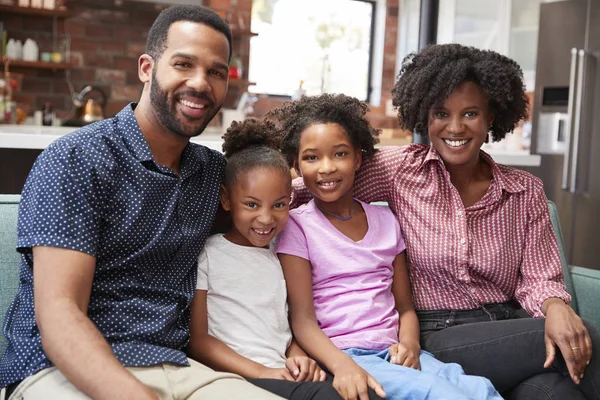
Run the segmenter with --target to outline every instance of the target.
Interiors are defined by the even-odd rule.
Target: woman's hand
[[[544,368],[549,368],[552,364],[555,358],[556,350],[557,345],[565,360],[569,373],[576,384],[579,384],[584,375],[584,371],[592,356],[592,349],[591,340],[587,329],[584,325],[581,318],[574,312],[572,308],[565,304],[561,299],[553,298],[545,300],[543,307],[546,316],[545,327],[546,360],[544,364]]]
[[[350,360],[339,367],[335,369],[333,384],[333,386],[344,399],[345,400],[369,400],[368,391],[369,387],[375,391],[378,396],[385,398],[386,396],[382,386],[369,374],[352,360]]]
[[[286,368],[298,382],[303,381],[314,382],[325,381],[326,377],[325,373],[312,358],[304,356],[293,356],[286,359]]]
[[[263,371],[259,374],[258,379],[275,379],[291,381],[295,381],[295,379],[287,368],[272,368],[264,367]]]
[[[389,350],[389,354],[391,358],[390,363],[400,365],[418,370],[420,370],[420,366],[419,357],[421,348],[419,342],[406,342],[402,341],[391,346]]]

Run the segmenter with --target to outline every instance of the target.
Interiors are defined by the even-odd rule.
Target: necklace
[[[339,220],[343,221],[347,221],[351,219],[355,212],[357,208],[357,203],[355,200],[353,203],[353,207],[349,215],[345,217],[330,212],[323,209],[322,208],[315,204],[318,209],[324,213]]]

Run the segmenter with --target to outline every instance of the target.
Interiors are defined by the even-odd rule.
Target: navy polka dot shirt
[[[166,362],[182,365],[188,365],[184,349],[189,340],[190,306],[196,282],[198,256],[210,231],[218,204],[219,188],[224,172],[225,161],[222,154],[191,142],[183,151],[180,175],[156,163],[133,114],[134,104],[130,104],[115,117],[89,125],[52,143],[37,159],[24,187],[19,210],[18,229],[18,249],[22,254],[19,291],[7,314],[3,332],[9,344],[0,361],[0,388],[23,379],[52,364],[43,351],[35,318],[33,302],[32,246],[49,246],[76,250],[96,256],[96,268],[88,312],[90,318],[110,344],[118,360],[125,366],[148,366]]]

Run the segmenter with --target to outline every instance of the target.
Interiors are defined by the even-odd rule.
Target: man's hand
[[[375,391],[378,396],[385,398],[386,396],[382,386],[368,373],[354,362],[353,361],[349,361],[337,368],[334,375],[333,386],[344,399],[345,400],[369,400],[368,391],[369,387]]]
[[[272,368],[264,367],[263,372],[257,377],[260,379],[274,379],[291,381],[295,381],[294,377],[291,375],[290,371],[286,368]]]
[[[570,375],[575,383],[579,384],[584,375],[584,371],[590,360],[592,355],[592,346],[590,337],[587,329],[584,325],[582,320],[573,310],[560,299],[552,298],[544,301],[544,307],[546,316],[545,327],[546,360],[544,364],[544,368],[549,368],[552,364],[555,358],[557,345],[562,354],[567,366]]]
[[[418,370],[420,370],[420,364],[419,357],[421,348],[418,342],[406,342],[402,341],[391,346],[389,350],[389,354],[391,358],[390,363],[400,365]]]
[[[311,382],[325,381],[326,377],[325,373],[312,358],[304,356],[296,356],[287,358],[286,363],[286,367],[295,379],[297,382],[306,381]]]

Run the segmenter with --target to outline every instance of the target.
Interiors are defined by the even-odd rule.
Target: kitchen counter
[[[17,125],[0,125],[0,148],[11,149],[31,149],[42,150],[55,140],[78,129],[77,127],[47,126]],[[201,135],[191,139],[192,142],[201,144],[212,149],[221,151],[222,139],[221,140],[222,132],[221,128],[208,127]]]
[[[0,125],[0,148],[9,149],[31,149],[42,150],[55,140],[77,129],[73,127],[38,126],[20,125]],[[519,167],[536,167],[540,165],[541,159],[540,155],[533,155],[526,151],[486,150],[494,159],[497,163]],[[222,129],[217,127],[209,127],[200,135],[191,139],[192,142],[204,145],[212,149],[221,151],[222,139]],[[379,146],[403,145],[408,143],[407,138],[382,138]]]

